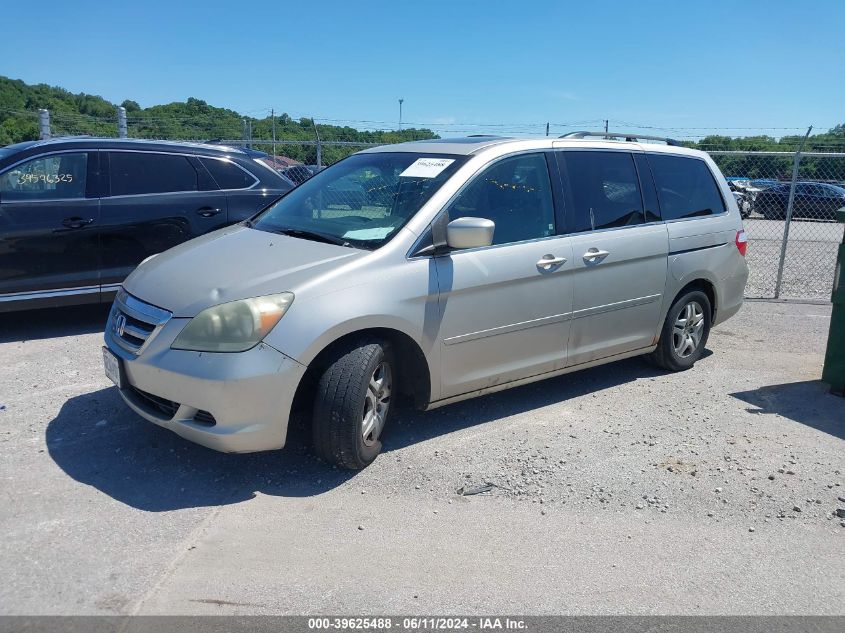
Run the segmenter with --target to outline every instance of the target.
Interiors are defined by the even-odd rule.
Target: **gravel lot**
[[[709,355],[688,373],[667,375],[633,359],[424,413],[402,411],[386,439],[386,452],[368,469],[356,475],[333,470],[310,457],[300,441],[278,453],[223,455],[198,447],[134,416],[102,375],[100,345],[105,309],[77,309],[0,316],[0,425],[2,490],[0,560],[6,582],[0,584],[0,614],[185,613],[342,613],[362,615],[393,613],[845,614],[845,520],[834,516],[845,500],[845,400],[828,394],[819,380],[830,313],[829,305],[748,302],[739,315],[712,332]],[[457,494],[487,484],[490,491],[468,497]]]
[[[843,237],[843,225],[838,223],[811,221],[800,219],[791,223],[781,291],[781,298],[821,299],[829,300],[832,288],[837,251]],[[745,296],[757,298],[770,298],[774,296],[785,222],[752,218],[743,221],[749,240],[747,259],[749,266],[749,279]]]

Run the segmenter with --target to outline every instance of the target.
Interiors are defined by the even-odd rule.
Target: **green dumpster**
[[[831,386],[831,392],[845,397],[845,236],[839,248],[835,271],[832,298],[833,307],[825,361],[822,376],[822,380]],[[837,211],[837,221],[845,224],[845,208]]]

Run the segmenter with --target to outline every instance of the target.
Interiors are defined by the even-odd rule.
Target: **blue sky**
[[[536,1],[316,1],[189,2],[150,0],[132,3],[46,0],[4,25],[0,46],[0,74],[34,83],[41,82],[101,95],[115,103],[130,97],[144,106],[195,97],[257,117],[274,110],[367,128],[392,128],[398,117],[398,98],[404,98],[404,121],[460,135],[482,131],[541,132],[543,122],[595,129],[597,120],[609,118],[613,128],[654,125],[688,138],[718,129],[737,135],[772,128],[803,128],[812,123],[819,131],[845,121],[844,1],[786,2],[724,2],[720,0],[655,2],[645,0],[572,2]],[[19,13],[5,9],[5,18]]]

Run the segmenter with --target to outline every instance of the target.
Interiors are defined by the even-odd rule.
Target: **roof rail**
[[[647,135],[636,133],[610,132],[600,131],[577,131],[558,136],[562,139],[582,139],[588,137],[623,138],[627,141],[632,142],[636,142],[639,140],[650,140],[661,141],[671,146],[682,146],[681,142],[672,138]]]

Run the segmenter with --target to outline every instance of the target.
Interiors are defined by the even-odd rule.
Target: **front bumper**
[[[173,350],[169,347],[190,319],[170,319],[150,338],[139,355],[129,352],[116,342],[111,317],[106,327],[105,340],[109,349],[123,360],[125,384],[120,393],[127,405],[144,418],[198,444],[223,452],[248,452],[277,449],[284,446],[293,398],[306,367],[263,343],[243,353],[213,353]]]

